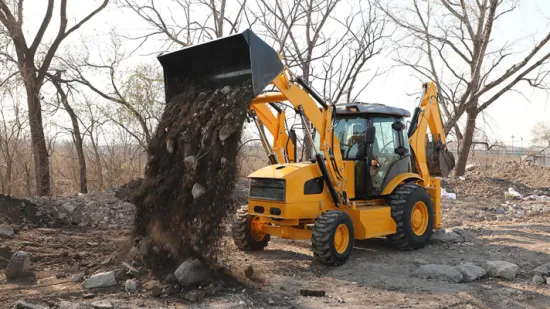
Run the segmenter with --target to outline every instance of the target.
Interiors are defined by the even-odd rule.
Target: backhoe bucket
[[[225,37],[201,44],[188,47],[178,51],[165,54],[158,57],[164,71],[166,99],[168,103],[176,95],[184,91],[188,85],[209,89],[214,89],[225,86],[233,86],[249,80],[252,84],[254,95],[260,94],[263,90],[284,68],[277,52],[250,30],[246,30],[240,33]]]
[[[454,168],[455,166],[455,160],[453,154],[445,147],[438,142],[427,142],[427,163],[430,175],[435,176],[447,177]]]

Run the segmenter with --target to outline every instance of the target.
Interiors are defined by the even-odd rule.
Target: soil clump
[[[180,261],[191,256],[206,262],[216,261],[216,247],[222,232],[221,223],[232,208],[232,193],[238,176],[236,161],[242,128],[253,93],[250,80],[232,87],[224,86],[214,89],[206,89],[187,83],[184,91],[169,100],[148,149],[148,162],[139,193],[132,200],[136,206],[135,229],[136,236],[151,235],[157,251],[168,251],[169,255]]]

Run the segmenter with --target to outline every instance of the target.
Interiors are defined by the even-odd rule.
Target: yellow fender
[[[423,180],[418,174],[412,173],[404,173],[399,175],[398,175],[391,180],[386,186],[382,192],[381,195],[388,195],[392,193],[397,186],[403,182],[408,181],[408,182],[415,181],[423,181]]]

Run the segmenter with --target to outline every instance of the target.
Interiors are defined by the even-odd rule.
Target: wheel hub
[[[261,228],[262,223],[259,216],[256,216],[252,221],[250,226],[250,230],[252,238],[257,241],[262,241],[265,236],[265,233],[262,232],[262,226]]]
[[[429,219],[428,208],[424,202],[417,202],[414,206],[411,213],[411,224],[413,232],[418,236],[422,236],[426,232],[428,224]]]
[[[350,239],[348,226],[344,224],[339,224],[335,232],[334,239],[334,246],[337,252],[341,254],[345,252],[347,250],[349,243]]]

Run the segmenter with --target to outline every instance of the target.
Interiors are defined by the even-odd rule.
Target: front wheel
[[[352,221],[348,214],[340,211],[327,211],[322,214],[315,222],[312,234],[312,244],[314,256],[320,263],[327,265],[343,265],[348,259],[353,247],[354,235],[354,229]]]
[[[242,206],[234,216],[232,226],[232,237],[236,246],[243,251],[255,251],[262,250],[267,246],[271,235],[261,232],[260,224],[261,224],[259,216],[249,215],[247,206]]]
[[[427,192],[425,188],[415,184],[404,184],[398,186],[391,195],[387,199],[388,203],[391,207],[391,215],[396,224],[396,233],[388,236],[389,239],[395,247],[404,250],[414,250],[422,248],[428,243],[433,232],[434,216],[433,204],[430,196]]]

